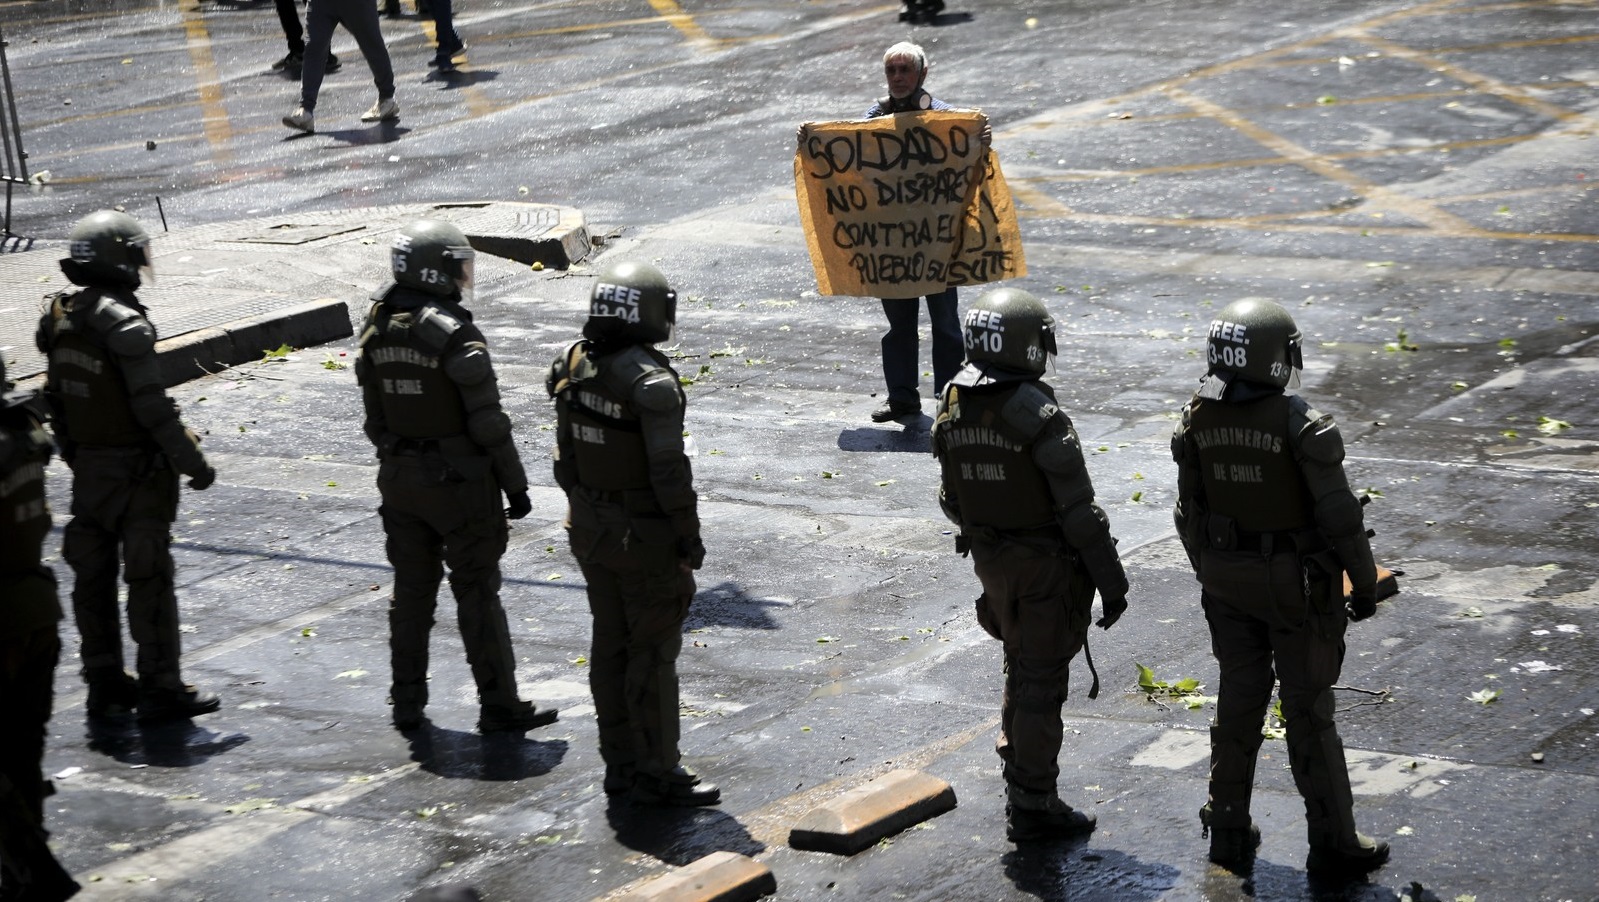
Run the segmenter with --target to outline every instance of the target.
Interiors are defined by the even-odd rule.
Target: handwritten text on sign
[[[911,298],[940,291],[949,286],[971,285],[1023,276],[1026,271],[1013,204],[996,156],[981,146],[982,115],[974,111],[905,113],[868,120],[810,123],[795,160],[796,194],[819,287],[822,294]]]

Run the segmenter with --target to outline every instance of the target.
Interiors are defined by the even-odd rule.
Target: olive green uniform
[[[389,613],[393,700],[397,722],[420,713],[427,701],[428,646],[444,567],[448,566],[462,636],[482,707],[508,713],[530,708],[519,700],[508,623],[499,595],[502,577],[499,562],[507,546],[508,528],[500,494],[526,492],[527,481],[501,401],[485,340],[466,309],[445,298],[393,285],[373,304],[362,327],[356,373],[365,406],[364,428],[380,460],[378,480],[387,555],[396,575]]]
[[[941,465],[940,503],[947,517],[961,528],[963,548],[967,542],[984,592],[977,602],[977,617],[986,630],[1004,643],[1006,681],[1002,704],[1002,723],[997,745],[1007,783],[1028,793],[1055,793],[1062,734],[1061,707],[1067,696],[1069,663],[1086,642],[1095,587],[1107,601],[1124,599],[1129,587],[1103,512],[1094,502],[1094,492],[1071,419],[1056,405],[1051,387],[1031,376],[999,376],[970,364],[952,379],[941,398],[933,433],[933,451]]]
[[[683,440],[685,397],[667,358],[648,345],[630,344],[598,353],[588,341],[579,341],[553,363],[549,385],[559,418],[554,476],[569,498],[569,542],[585,577],[594,625],[589,667],[602,755],[610,772],[672,781],[679,764],[679,690],[675,664],[681,649],[682,626],[696,588],[691,571],[703,561],[696,496]]]
[[[181,645],[169,532],[177,511],[180,473],[195,478],[197,488],[215,478],[192,432],[183,427],[176,404],[165,394],[154,349],[156,334],[134,294],[128,290],[89,288],[55,295],[40,323],[36,344],[49,359],[46,392],[57,442],[73,473],[71,519],[65,528],[63,556],[74,570],[73,607],[80,638],[83,672],[92,689],[125,680],[116,586],[120,551],[122,576],[128,586],[127,613],[129,631],[137,647],[136,666],[141,692],[187,692],[180,678]]]
[[[1179,470],[1179,497],[1175,513],[1176,527],[1203,587],[1202,600],[1220,670],[1219,702],[1211,733],[1212,759],[1206,827],[1239,830],[1250,828],[1249,805],[1263,722],[1276,680],[1280,681],[1291,771],[1306,806],[1311,848],[1354,847],[1353,803],[1342,744],[1335,726],[1332,686],[1338,678],[1345,651],[1346,614],[1340,573],[1346,569],[1357,589],[1374,587],[1376,574],[1360,508],[1343,472],[1344,447],[1335,423],[1297,396],[1239,381],[1219,400],[1196,397],[1186,406],[1172,443]]]
[[[53,679],[61,647],[57,626],[63,615],[57,596],[54,574],[41,563],[42,544],[52,522],[45,495],[44,468],[50,456],[50,441],[41,423],[41,411],[33,410],[28,396],[16,392],[0,399],[0,698],[6,703],[7,737],[0,745],[0,885],[5,899],[15,887],[51,885],[63,889],[75,885],[50,854],[43,825],[43,799],[52,791],[41,771],[47,727],[53,705]]]

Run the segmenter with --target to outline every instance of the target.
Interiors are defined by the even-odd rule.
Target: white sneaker
[[[397,102],[392,98],[379,100],[360,117],[363,122],[383,121],[397,121],[399,117],[399,108]]]
[[[297,107],[292,114],[283,117],[282,121],[285,126],[307,133],[314,133],[314,116],[312,112],[306,110],[302,107]]]

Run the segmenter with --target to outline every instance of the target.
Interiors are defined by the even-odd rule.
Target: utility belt
[[[453,456],[484,456],[483,448],[464,435],[455,435],[436,438],[419,439],[413,438],[395,438],[388,448],[389,453],[406,456],[416,456],[420,457],[434,454]]]
[[[123,467],[136,478],[142,478],[150,473],[171,469],[169,460],[158,444],[150,441],[125,445],[78,444],[73,453],[74,467],[82,466],[87,460],[112,461]]]
[[[964,555],[968,553],[974,541],[995,547],[1006,544],[1018,544],[1046,553],[1061,551],[1066,548],[1059,525],[1053,523],[1042,526],[1003,530],[984,525],[962,527],[962,533],[956,537],[956,551]]]
[[[591,502],[618,505],[630,516],[666,516],[652,488],[628,489],[597,489],[579,484],[575,490],[585,499]]]
[[[1318,531],[1313,528],[1273,531],[1254,531],[1240,528],[1234,518],[1224,515],[1211,513],[1205,515],[1204,531],[1207,547],[1213,550],[1250,553],[1256,553],[1267,557],[1279,553],[1293,553],[1305,556],[1325,549],[1327,544]]]

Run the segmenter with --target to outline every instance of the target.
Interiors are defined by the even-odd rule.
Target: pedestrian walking
[[[1072,808],[1058,796],[1059,757],[1063,739],[1061,708],[1067,696],[1070,661],[1086,645],[1096,588],[1103,603],[1099,626],[1107,630],[1126,612],[1128,585],[1105,514],[1094,502],[1094,491],[1073,424],[1041,377],[1056,351],[1053,320],[1040,300],[1026,291],[1002,287],[985,293],[970,307],[963,328],[967,364],[944,387],[933,428],[933,452],[941,466],[940,504],[948,519],[960,528],[956,550],[969,554],[983,591],[975,606],[978,623],[1004,646],[1005,683],[997,748],[1007,789],[1007,837],[1014,842],[1059,838],[1093,831],[1096,815]],[[1097,674],[1088,697],[1098,696]]]
[[[1208,801],[1199,814],[1212,861],[1231,867],[1248,864],[1261,839],[1249,811],[1264,718],[1278,680],[1290,768],[1306,809],[1309,851],[1305,867],[1312,873],[1364,873],[1381,866],[1389,857],[1389,846],[1357,832],[1344,749],[1335,725],[1333,691],[1344,658],[1346,622],[1370,617],[1376,609],[1377,575],[1359,501],[1350,489],[1342,463],[1346,452],[1335,421],[1286,388],[1297,386],[1302,362],[1302,335],[1288,312],[1270,299],[1246,299],[1229,304],[1209,326],[1207,373],[1183,411],[1171,445],[1179,469],[1175,527],[1202,585],[1201,601],[1221,675],[1212,735]],[[1342,589],[1346,571],[1353,587],[1347,610]]]
[[[479,732],[523,732],[554,722],[558,713],[520,699],[508,623],[499,595],[502,579],[500,563],[508,542],[507,519],[521,519],[531,511],[525,474],[500,397],[486,342],[467,306],[472,298],[474,252],[460,228],[439,220],[419,220],[400,230],[390,249],[393,283],[379,290],[362,326],[356,372],[365,411],[364,429],[380,460],[378,479],[386,552],[396,575],[389,613],[394,726],[403,732],[422,728],[426,718],[429,642],[443,570],[447,565],[461,633],[480,702]]]
[[[70,257],[60,262],[65,275],[79,288],[51,295],[37,332],[38,349],[49,359],[45,394],[58,447],[73,474],[71,519],[65,528],[62,555],[76,575],[71,600],[80,637],[81,670],[88,685],[87,712],[92,719],[136,712],[141,722],[190,717],[218,711],[219,700],[184,683],[180,676],[181,645],[170,530],[177,513],[180,473],[197,492],[212,485],[217,475],[200,449],[198,437],[183,425],[177,405],[166,395],[155,350],[157,334],[135,292],[154,273],[150,239],[140,223],[124,213],[103,209],[80,220],[70,233]],[[118,606],[118,565],[127,590],[127,627],[137,647],[137,682],[125,672]]]
[[[342,24],[354,38],[371,71],[379,99],[360,117],[363,122],[394,122],[399,120],[399,106],[394,98],[395,88],[392,66],[382,33],[376,6],[369,0],[309,0],[307,10],[307,39],[301,78],[301,99],[297,108],[282,120],[285,126],[306,133],[315,132],[315,111],[324,74],[328,71],[329,49],[334,28]]]
[[[274,0],[277,13],[287,42],[288,52],[283,58],[272,64],[273,71],[283,71],[292,78],[297,79],[301,78],[306,47],[303,30],[299,17],[295,0]],[[329,52],[324,69],[326,73],[337,72],[342,66],[336,55]]]
[[[605,771],[604,791],[650,805],[699,806],[718,803],[721,792],[681,765],[677,659],[682,646],[682,626],[696,589],[693,574],[705,557],[690,464],[683,443],[686,399],[675,371],[654,345],[668,338],[675,322],[677,297],[660,272],[648,264],[621,262],[605,267],[594,284],[584,336],[554,361],[547,386],[559,418],[554,476],[569,499],[568,529],[571,548],[586,580],[594,627],[588,665]]]

